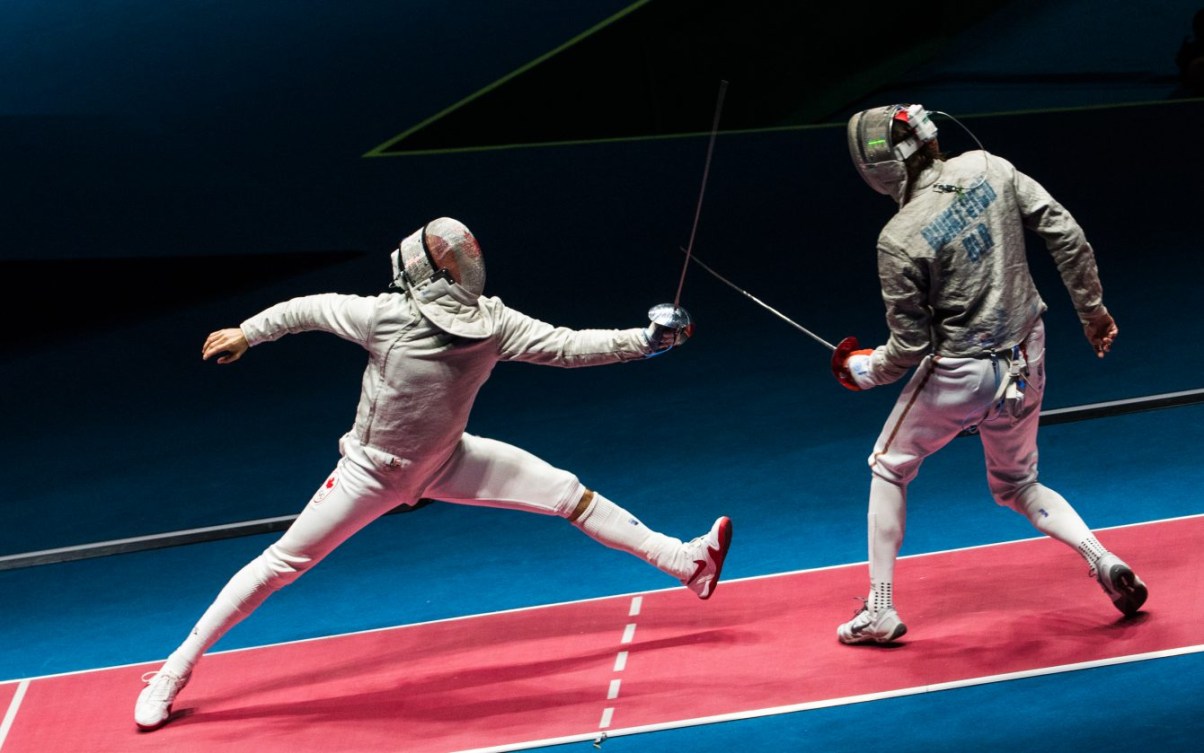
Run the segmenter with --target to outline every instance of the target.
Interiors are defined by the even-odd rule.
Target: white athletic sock
[[[1034,483],[1023,490],[1013,504],[1016,509],[1027,517],[1032,525],[1042,533],[1078,550],[1090,564],[1094,564],[1094,559],[1106,552],[1095,538],[1086,524],[1069,503],[1057,492],[1038,483]],[[1085,551],[1080,548],[1084,542],[1095,542]]]
[[[266,585],[268,578],[265,573],[271,570],[265,561],[264,555],[260,555],[237,572],[220,592],[179,647],[168,657],[161,670],[184,676],[190,673],[206,651],[233,627],[252,612],[273,593],[273,589]]]
[[[893,582],[895,563],[905,534],[906,512],[906,489],[874,475],[871,481],[869,508],[867,522],[871,591],[865,602],[871,613],[893,608]]]
[[[689,575],[682,541],[652,530],[627,511],[601,495],[595,492],[591,503],[573,524],[593,539],[606,546],[630,553],[648,562],[662,571],[680,579]]]
[[[180,646],[169,657],[161,669],[182,676],[189,675],[204,653],[214,644],[231,628],[243,619],[246,615],[220,596],[206,611]]]
[[[905,535],[906,521],[906,492],[904,488],[875,476],[871,480],[867,526],[870,576],[874,603],[885,598],[885,605],[892,606],[891,586],[893,582],[896,559]],[[879,583],[884,587],[882,593],[878,592]]]
[[[1107,549],[1102,545],[1094,535],[1090,535],[1077,545],[1076,549],[1079,553],[1090,566],[1094,568],[1100,558],[1109,553]]]
[[[871,590],[866,602],[866,606],[870,611],[875,613],[894,608],[893,599],[893,584],[889,581],[873,581],[871,584]]]

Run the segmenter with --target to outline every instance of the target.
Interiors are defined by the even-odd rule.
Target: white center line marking
[[[618,697],[621,681],[618,679],[613,679],[610,684],[607,699],[612,700]]]
[[[628,651],[619,651],[616,657],[613,672],[620,672],[625,669],[629,655]],[[636,627],[636,622],[626,624],[621,640],[621,644],[630,644],[634,638]],[[607,700],[614,700],[618,698],[620,692],[621,680],[617,679],[611,679],[608,690]],[[634,596],[631,601],[628,616],[635,617],[641,613],[643,596]],[[599,728],[604,729],[610,726],[613,719],[614,707],[607,707],[603,712]]]

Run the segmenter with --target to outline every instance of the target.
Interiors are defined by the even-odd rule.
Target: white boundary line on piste
[[[492,616],[555,608],[571,605],[636,597],[679,589],[680,585],[665,588],[605,595],[470,614],[314,637],[208,652],[205,656],[253,651],[267,648],[300,644],[366,634],[421,627],[429,625],[463,621]],[[158,657],[141,661],[21,678],[0,679],[0,686],[28,680],[45,679],[141,666],[164,661],[167,657]],[[730,579],[723,579],[725,584],[756,581],[867,565],[866,560]],[[932,551],[900,556],[898,560],[909,560],[1048,539],[1045,535],[1035,535],[1027,538]],[[1168,518],[1096,528],[1095,532],[1125,529],[1202,518],[1204,512]]]
[[[3,749],[4,743],[16,717],[19,708],[31,681],[29,680],[23,680],[18,684],[17,689],[2,722],[0,722],[0,749]]]
[[[614,714],[611,708],[604,709],[602,722],[596,730],[573,735],[461,750],[453,753],[504,753],[592,740],[597,748],[608,738],[794,713],[804,711],[921,694],[1144,661],[1188,655],[1204,652],[1204,644],[1196,645],[1090,661],[897,689],[876,693],[850,696],[630,727],[608,728]],[[675,589],[661,589],[572,600],[351,632],[213,652],[217,654],[231,654],[289,645],[444,623],[614,599],[631,598],[628,619],[640,614],[643,596]],[[145,665],[147,661],[10,680],[0,680],[0,686],[17,683],[17,690],[0,727],[0,753],[28,687],[33,681]],[[728,584],[754,581],[865,565],[861,562],[831,565],[729,580]],[[1044,535],[1030,538],[906,555],[899,559],[915,559],[1044,539]],[[1101,528],[1096,531],[1117,530],[1204,517],[1203,513]],[[627,651],[620,651],[615,662],[615,672],[622,671],[628,660]],[[628,622],[619,643],[626,644],[634,633],[635,624]]]
[[[921,694],[1062,673],[1204,652],[1204,644],[1173,649],[997,675],[986,676],[930,685],[923,685],[869,694],[842,697],[825,700],[693,718],[626,728],[608,729],[602,737],[596,732],[457,751],[453,753],[504,753],[592,740],[598,748],[601,742],[608,738],[750,719]]]

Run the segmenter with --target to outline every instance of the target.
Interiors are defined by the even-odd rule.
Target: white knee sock
[[[308,563],[306,559],[286,555],[273,546],[242,568],[229,580],[180,646],[170,655],[161,669],[182,676],[189,674],[205,652],[233,627],[254,611],[275,591],[298,578]]]
[[[1034,527],[1044,534],[1073,547],[1091,566],[1108,551],[1097,539],[1072,506],[1057,492],[1036,482],[1022,491],[1013,506],[1028,518]]]
[[[893,584],[889,581],[873,580],[871,584],[871,590],[866,602],[866,605],[872,613],[894,608],[893,599]]]
[[[198,621],[187,637],[169,657],[161,669],[181,676],[190,674],[202,655],[230,629],[249,614],[240,610],[220,594]]]
[[[678,578],[683,578],[689,575],[682,541],[651,530],[627,511],[599,494],[595,493],[588,508],[572,523],[587,535],[605,546],[630,553],[645,560],[659,569]]]
[[[906,524],[906,492],[904,488],[875,476],[871,480],[869,508],[867,523],[871,589],[866,606],[872,611],[893,608],[893,583],[895,563],[904,537]]]
[[[1090,535],[1078,544],[1076,549],[1079,553],[1090,566],[1094,567],[1099,559],[1110,552],[1098,540],[1094,535]]]

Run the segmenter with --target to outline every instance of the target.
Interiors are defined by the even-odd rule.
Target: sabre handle
[[[652,307],[648,313],[650,323],[643,333],[650,349],[649,357],[658,355],[684,343],[692,336],[695,327],[692,317],[684,308],[672,304],[664,303]]]
[[[848,366],[848,360],[853,353],[861,349],[858,339],[854,336],[849,336],[838,342],[831,359],[831,369],[838,382],[843,386],[853,391],[862,391],[861,387],[855,382]]]

